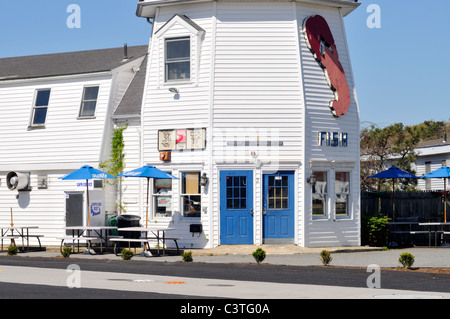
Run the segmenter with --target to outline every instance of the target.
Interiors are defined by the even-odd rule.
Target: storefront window
[[[268,191],[268,203],[269,209],[289,209],[288,204],[289,185],[288,182],[289,176],[269,176],[268,182],[269,186]]]
[[[182,192],[181,196],[183,211],[182,213],[184,217],[201,217],[201,193],[200,176],[200,172],[183,172],[182,175],[182,181],[181,179],[182,187]]]
[[[154,179],[153,189],[154,217],[172,217],[172,179]]]
[[[335,185],[336,203],[335,201],[336,209],[336,216],[348,216],[349,212],[349,207],[350,185],[350,172],[335,172]]]
[[[316,183],[312,187],[312,209],[313,217],[323,217],[327,215],[327,171],[313,171],[313,173],[316,177]]]

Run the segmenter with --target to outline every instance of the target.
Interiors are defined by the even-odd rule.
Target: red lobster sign
[[[336,117],[340,117],[346,113],[350,105],[351,100],[349,87],[346,78],[345,72],[340,62],[335,42],[327,21],[321,15],[314,15],[304,20],[304,28],[306,35],[306,41],[315,58],[323,69],[328,83],[335,96],[334,100],[330,101],[330,107],[332,114]]]

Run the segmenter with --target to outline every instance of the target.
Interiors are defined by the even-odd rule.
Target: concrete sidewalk
[[[266,251],[266,259],[262,262],[266,264],[301,266],[321,266],[320,252],[324,249],[331,251],[333,259],[330,266],[357,267],[366,267],[369,265],[375,264],[381,267],[399,267],[398,259],[401,253],[408,252],[415,256],[415,261],[413,267],[429,267],[450,268],[450,248],[408,248],[383,251],[379,248],[367,247],[343,247],[321,248],[304,248],[293,245],[264,245],[260,246],[246,245],[240,246],[221,246],[211,249],[206,249],[192,250],[194,262],[213,263],[256,263],[251,253],[259,247]],[[18,256],[31,258],[35,257],[62,258],[58,248],[54,247],[49,247],[47,251],[37,252],[19,253]],[[132,262],[136,261],[147,262],[182,262],[182,256],[144,257],[137,255],[133,257]],[[117,256],[111,253],[93,255],[71,254],[70,259],[82,258],[87,259],[110,260],[122,260],[120,256]],[[7,256],[4,251],[0,256]]]

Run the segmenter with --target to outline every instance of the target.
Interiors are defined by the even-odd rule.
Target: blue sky
[[[417,124],[427,120],[450,121],[450,104],[449,100],[450,84],[450,20],[447,16],[450,12],[450,1],[446,0],[425,1],[413,0],[360,0],[361,5],[357,10],[345,18],[345,22],[353,71],[356,83],[362,124],[362,128],[372,123],[382,127],[399,121],[406,125]],[[5,57],[107,48],[121,46],[126,42],[129,46],[148,44],[151,31],[150,25],[144,19],[134,16],[138,0],[22,0],[20,1],[2,1],[0,13],[0,58]],[[69,4],[77,4],[81,10],[81,28],[68,28],[66,22],[68,18],[73,12],[66,12]],[[372,29],[367,26],[367,20],[373,12],[366,12],[369,4],[377,4],[380,9],[381,27]]]

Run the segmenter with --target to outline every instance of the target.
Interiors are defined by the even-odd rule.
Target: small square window
[[[99,91],[99,87],[98,86],[94,86],[92,87],[86,87],[84,88],[83,97],[81,105],[79,117],[91,117],[95,116],[96,107],[98,96]]]
[[[191,75],[190,74],[191,61],[190,46],[190,38],[180,38],[176,39],[167,39],[165,44],[166,48],[165,67],[165,81],[189,80]]]
[[[51,89],[47,89],[45,90],[39,90],[37,91],[33,108],[32,121],[31,125],[33,126],[44,125],[46,121],[47,111],[49,103]]]

